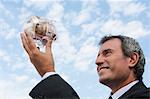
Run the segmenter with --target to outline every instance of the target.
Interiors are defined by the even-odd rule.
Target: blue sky
[[[23,30],[23,24],[28,20],[30,16],[35,15],[44,17],[55,21],[56,30],[58,39],[53,43],[53,50],[56,68],[57,73],[61,75],[77,92],[82,99],[104,99],[108,97],[111,90],[107,87],[99,83],[98,78],[99,80],[98,74],[97,76],[95,61],[99,47],[98,44],[101,37],[105,35],[112,34],[120,34],[129,36],[134,38],[138,40],[140,44],[144,51],[146,59],[145,71],[143,77],[144,82],[146,86],[150,87],[150,66],[147,65],[150,64],[150,45],[149,47],[150,37],[150,4],[149,0],[19,0],[0,0],[0,58],[0,95],[1,99],[31,99],[28,95],[30,91],[41,79],[32,64],[31,64],[25,51],[23,50],[20,38],[20,34]]]

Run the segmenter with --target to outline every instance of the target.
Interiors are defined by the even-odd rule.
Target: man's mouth
[[[103,69],[109,69],[109,66],[98,66],[97,69],[98,72],[102,70]]]

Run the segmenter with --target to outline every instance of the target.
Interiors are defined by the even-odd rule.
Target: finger
[[[51,54],[51,50],[52,40],[47,40],[46,47],[45,51],[46,50],[45,52],[48,54]]]
[[[56,40],[56,34],[54,33],[52,33],[51,38],[52,40]]]
[[[54,61],[52,52],[51,48],[52,44],[52,40],[48,40],[48,42],[46,44],[46,54],[50,55],[51,63],[53,67],[54,65]]]
[[[22,32],[21,34],[21,38],[23,46],[25,50],[29,55],[30,57],[31,53],[31,52],[28,46],[27,42],[25,38],[25,36]]]
[[[38,50],[31,36],[29,35],[31,34],[25,33],[28,44],[30,50],[32,51],[35,50],[33,51]]]

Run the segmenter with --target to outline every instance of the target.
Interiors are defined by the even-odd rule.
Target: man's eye
[[[104,53],[104,57],[105,55],[106,57],[111,55],[112,52],[110,51],[105,51]]]
[[[107,52],[103,55],[107,56],[111,53]]]

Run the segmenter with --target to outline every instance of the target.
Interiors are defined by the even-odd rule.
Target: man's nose
[[[104,63],[105,59],[102,55],[98,55],[100,56],[97,56],[96,63],[97,66],[100,66]]]

